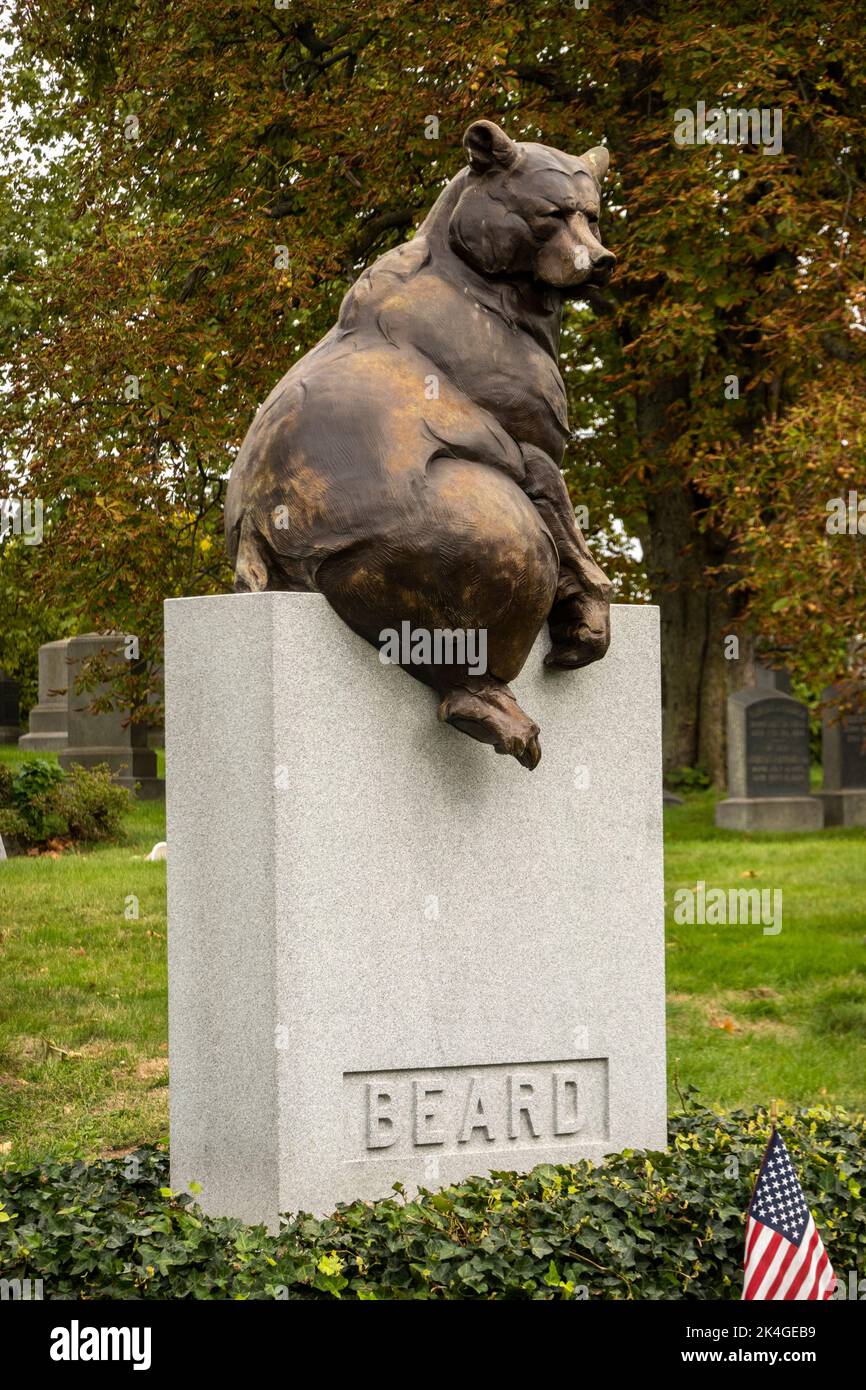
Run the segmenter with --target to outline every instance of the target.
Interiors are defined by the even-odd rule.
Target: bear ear
[[[478,173],[484,173],[495,167],[505,170],[514,164],[518,155],[517,145],[495,124],[486,120],[474,121],[467,129],[463,139],[463,146],[471,168]]]
[[[582,162],[588,165],[596,182],[600,185],[608,172],[610,161],[610,157],[608,149],[602,145],[591,149],[580,156]]]

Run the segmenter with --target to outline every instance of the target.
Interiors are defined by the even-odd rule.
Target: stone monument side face
[[[279,1045],[276,953],[274,804],[275,776],[272,600],[253,607],[244,600],[235,607],[232,596],[220,601],[176,600],[165,604],[166,803],[168,855],[170,1118],[172,1172],[185,1186],[196,1177],[206,1183],[205,1209],[274,1225],[280,1178],[277,1071]],[[211,719],[218,721],[210,751],[205,752],[202,732]],[[281,696],[289,702],[294,694],[290,687]]]
[[[823,790],[866,790],[866,709],[856,707],[855,700],[862,687],[852,681],[827,688],[823,693],[822,734]]]
[[[166,606],[170,1047],[173,1186],[201,1182],[205,1208],[275,1224],[278,1210],[330,1211],[338,1201],[388,1195],[394,1182],[435,1187],[495,1168],[522,1168],[666,1141],[660,696],[657,609],[614,607],[613,642],[605,661],[576,673],[545,670],[542,638],[514,687],[545,730],[539,769],[515,778],[513,766],[435,719],[436,697],[397,668],[384,666],[317,595],[264,593],[169,601]]]
[[[18,742],[22,748],[36,751],[52,749],[60,752],[66,747],[68,727],[68,691],[70,676],[66,659],[69,639],[61,639],[40,645],[38,656],[38,701],[29,711],[28,730]]]
[[[810,790],[809,721],[808,709],[783,693],[756,688],[737,692],[728,700],[728,795],[732,798],[808,797]]]
[[[40,706],[56,706],[66,712],[68,705],[70,678],[70,669],[67,663],[69,639],[60,639],[40,646],[38,656],[38,702]]]

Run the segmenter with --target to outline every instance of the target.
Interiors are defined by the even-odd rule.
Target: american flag
[[[743,1300],[781,1301],[786,1300],[827,1300],[833,1295],[835,1276],[805,1199],[783,1140],[774,1128],[762,1162],[750,1205],[747,1224]]]

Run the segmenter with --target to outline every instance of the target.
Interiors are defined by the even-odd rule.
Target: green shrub
[[[233,1220],[205,1217],[189,1198],[169,1193],[167,1154],[150,1148],[116,1161],[64,1164],[1,1172],[0,1270],[5,1278],[43,1279],[45,1298],[462,1299],[738,1299],[741,1294],[745,1217],[756,1170],[768,1137],[766,1113],[701,1111],[672,1117],[668,1151],[615,1154],[595,1169],[585,1162],[538,1167],[528,1175],[496,1174],[409,1199],[402,1194],[374,1203],[356,1202],[321,1220],[300,1213],[285,1221],[278,1237]],[[845,1283],[851,1269],[866,1275],[866,1212],[860,1189],[866,1178],[866,1119],[822,1107],[786,1116],[779,1123],[834,1268]]]
[[[9,808],[13,803],[13,774],[11,769],[5,764],[0,763],[0,808]]]
[[[73,764],[63,779],[53,789],[51,795],[52,808],[66,826],[66,832],[73,840],[86,842],[117,841],[123,834],[122,822],[131,805],[131,796],[127,789],[114,783],[109,765],[102,764],[89,770],[77,764]]]
[[[13,794],[14,782],[12,771],[6,766],[0,763],[0,834],[6,837],[10,842],[17,838],[26,839],[28,832],[28,823],[15,807]]]
[[[39,845],[55,837],[81,842],[115,841],[123,837],[122,820],[132,803],[128,790],[113,783],[109,767],[103,764],[89,770],[75,763],[66,773],[56,764],[43,759],[34,759],[25,763],[11,781],[0,784],[0,834],[18,839],[25,845]],[[4,786],[8,800],[3,802]]]
[[[18,839],[24,843],[29,843],[30,829],[27,821],[12,807],[0,808],[0,834],[10,842]]]
[[[56,813],[51,804],[52,792],[64,775],[58,764],[45,759],[31,759],[22,765],[12,782],[12,807],[17,814],[18,824],[24,828],[11,832],[32,843],[44,842],[51,835],[61,833]]]
[[[675,791],[683,791],[687,792],[705,790],[710,784],[710,777],[702,766],[693,767],[681,766],[670,773],[665,779],[668,786]]]

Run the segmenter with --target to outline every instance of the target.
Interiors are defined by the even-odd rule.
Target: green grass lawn
[[[767,1103],[774,1097],[789,1103],[831,1102],[866,1110],[866,829],[830,830],[807,834],[749,834],[717,831],[713,825],[713,795],[703,794],[665,812],[666,908],[669,1078],[698,1086],[705,1099],[725,1105]],[[675,925],[675,889],[694,886],[698,880],[710,887],[782,890],[782,929],[777,935],[765,935],[760,925]]]
[[[138,802],[128,820],[128,843],[50,858],[13,857],[0,866],[0,1148],[12,1141],[12,1156],[38,1157],[45,1153],[96,1155],[167,1136],[167,1030],[165,862],[146,863],[143,858],[164,834],[164,802]],[[16,764],[22,759],[15,749],[2,748],[3,762]]]
[[[730,1105],[766,1104],[775,1097],[791,1105],[827,1101],[866,1111],[866,829],[806,835],[745,835],[714,830],[711,794],[700,794],[666,811],[668,1019],[671,1105],[677,1105],[676,1083],[697,1086],[705,1100]],[[165,863],[146,863],[143,857],[164,834],[164,804],[138,802],[130,818],[127,844],[53,858],[16,858],[0,866],[0,1155],[37,1160],[48,1152],[92,1157],[167,1138],[167,1049]],[[710,887],[782,889],[782,931],[765,936],[760,925],[674,925],[674,892],[702,880]],[[0,749],[0,760],[15,764],[22,758],[16,749]]]

